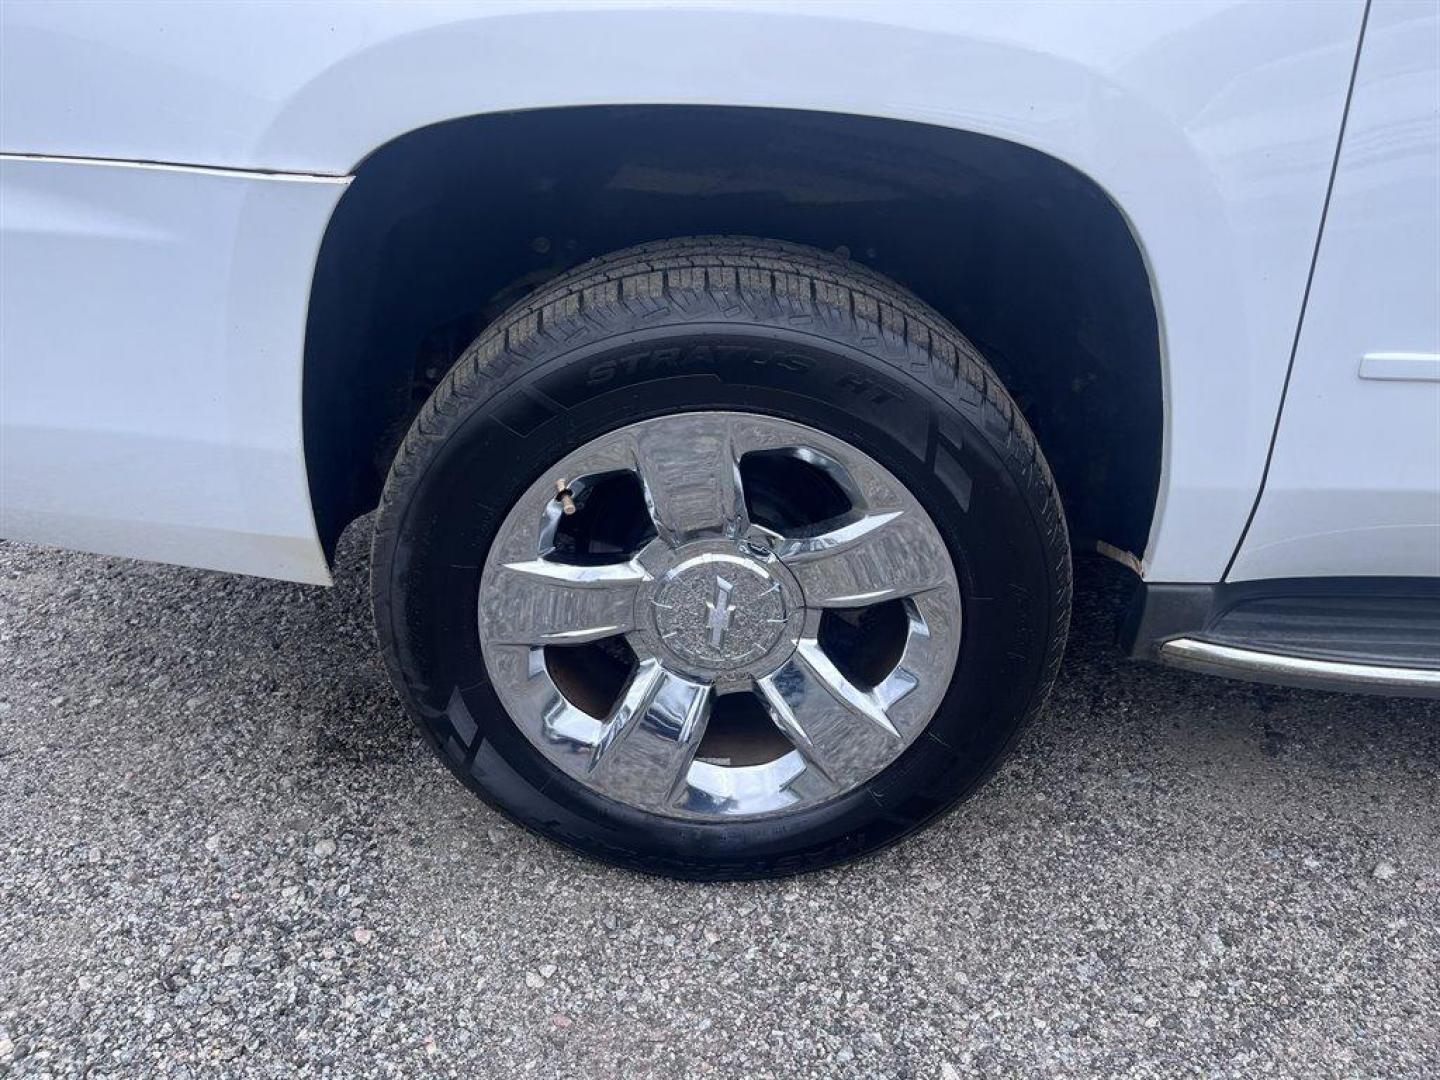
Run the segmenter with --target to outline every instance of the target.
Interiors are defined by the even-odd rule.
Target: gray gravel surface
[[[1440,708],[1427,703],[1284,691],[1222,682],[1120,661],[1109,644],[1124,579],[1104,566],[1083,567],[1072,644],[1053,704],[992,783],[959,811],[912,842],[855,866],[780,882],[719,886],[653,880],[592,863],[521,831],[465,793],[421,746],[375,657],[368,612],[364,531],[347,533],[332,591],[0,544],[0,1074],[39,1076],[304,1074],[595,1077],[1437,1076],[1440,1063]]]

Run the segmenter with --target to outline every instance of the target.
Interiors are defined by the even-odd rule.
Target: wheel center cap
[[[785,638],[791,612],[782,583],[757,560],[734,554],[707,552],[683,559],[663,574],[650,600],[650,614],[661,646],[693,668],[719,672],[745,667],[772,652]]]

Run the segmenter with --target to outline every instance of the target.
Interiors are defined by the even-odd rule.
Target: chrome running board
[[[1165,641],[1159,648],[1159,659],[1167,665],[1204,673],[1289,686],[1440,699],[1440,670],[1400,667],[1284,655],[1181,637]]]

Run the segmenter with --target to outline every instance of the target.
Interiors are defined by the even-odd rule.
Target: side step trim
[[[1164,641],[1159,650],[1159,660],[1171,666],[1204,673],[1283,685],[1440,699],[1440,671],[1364,664],[1290,656],[1223,645],[1183,637]]]

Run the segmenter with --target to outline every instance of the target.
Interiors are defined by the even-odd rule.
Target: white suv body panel
[[[330,580],[310,511],[300,419],[300,363],[312,273],[323,228],[347,183],[109,164],[0,160],[0,531],[5,537],[203,567],[321,583]]]
[[[1364,12],[1362,2],[1129,4],[575,4],[33,4],[11,0],[0,17],[0,250],[0,532],[45,542],[308,581],[327,579],[305,488],[300,404],[305,312],[316,251],[345,179],[376,147],[426,124],[488,112],[592,104],[693,104],[782,107],[912,120],[1006,138],[1058,157],[1094,179],[1127,215],[1148,265],[1160,315],[1167,413],[1163,481],[1144,571],[1152,581],[1219,581],[1234,552],[1259,491],[1319,226]],[[35,159],[36,155],[204,165],[200,170]],[[254,172],[316,173],[312,183]]]
[[[1229,577],[1234,580],[1286,577],[1390,575],[1440,577],[1440,5],[1379,3],[1370,14],[1322,238],[1264,492]]]

